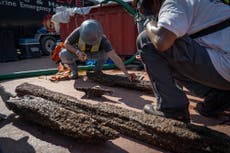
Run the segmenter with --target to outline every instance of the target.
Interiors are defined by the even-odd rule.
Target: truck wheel
[[[41,47],[43,55],[51,55],[53,51],[52,47],[55,45],[56,41],[55,37],[49,36],[44,36],[41,40]]]

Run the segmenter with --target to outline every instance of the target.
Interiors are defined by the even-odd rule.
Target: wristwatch
[[[144,27],[146,27],[148,23],[152,21],[156,21],[156,17],[152,16],[148,17],[147,18],[143,24]]]
[[[147,25],[151,20],[148,18],[144,21],[143,26],[146,27]]]
[[[77,49],[75,53],[78,57],[78,54],[81,52]]]

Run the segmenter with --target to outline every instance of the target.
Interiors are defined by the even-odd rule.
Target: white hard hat
[[[93,45],[99,42],[99,40],[101,40],[103,34],[103,30],[101,25],[98,21],[90,19],[88,20],[87,20],[83,22],[82,23],[80,27],[80,36],[83,41],[87,44],[89,45]]]

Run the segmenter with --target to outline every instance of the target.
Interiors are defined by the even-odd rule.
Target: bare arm
[[[74,54],[76,54],[76,52],[80,51],[74,47],[66,40],[65,39],[64,45],[67,50]]]
[[[128,73],[124,64],[120,57],[118,56],[114,50],[110,51],[107,53],[107,55],[108,57],[112,59],[112,60],[119,69],[120,69],[127,77]]]
[[[128,73],[124,64],[120,57],[118,56],[114,50],[110,51],[107,53],[107,55],[108,57],[112,59],[112,60],[119,69],[127,76],[130,81],[134,80],[136,79],[136,75],[133,73],[130,74]]]
[[[148,36],[153,44],[156,48],[157,50],[161,51],[165,51],[171,47],[174,43],[177,38],[177,36],[172,32],[162,27],[158,27],[156,21],[150,21],[146,26],[146,31]]]
[[[73,46],[66,40],[65,39],[64,45],[67,50],[74,54],[83,62],[87,59],[85,58],[87,58],[85,53],[83,53],[78,49]]]

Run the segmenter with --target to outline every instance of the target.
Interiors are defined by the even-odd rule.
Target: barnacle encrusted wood
[[[196,152],[203,153],[230,153],[230,137],[222,133],[212,130],[208,128],[194,125],[190,124],[185,124],[181,122],[159,117],[152,115],[150,115],[120,107],[104,103],[92,104],[87,103],[66,95],[48,90],[42,87],[25,83],[21,85],[16,88],[16,92],[20,95],[32,95],[42,97],[58,104],[60,108],[71,110],[77,114],[83,114],[90,117],[101,125],[109,127],[117,131],[126,136],[132,137],[147,143],[166,149],[173,152],[182,153],[192,153]]]
[[[150,81],[138,80],[133,81],[129,81],[127,77],[116,75],[111,75],[103,73],[87,72],[87,74],[88,78],[94,81],[107,86],[116,86],[131,89],[135,90],[151,92],[152,90],[151,82]]]
[[[65,135],[73,137],[79,142],[98,143],[117,138],[119,137],[119,132],[116,131],[105,125],[101,124],[96,120],[92,118],[88,115],[83,113],[77,113],[71,110],[63,108],[60,104],[38,97],[29,95],[15,98],[11,98],[7,103],[14,112],[22,116],[26,119],[33,122],[41,125],[55,130]]]
[[[112,91],[108,89],[104,89],[99,86],[95,86],[91,87],[75,87],[76,90],[77,88],[77,90],[85,92],[86,97],[89,98],[100,97],[105,94],[110,95],[113,93]]]

